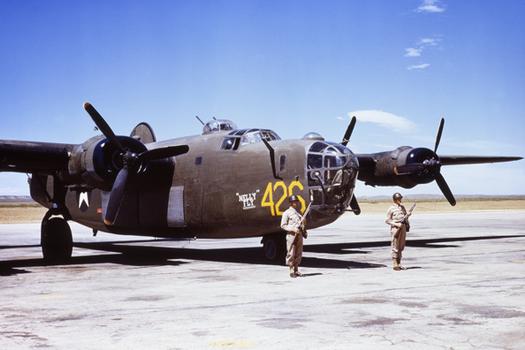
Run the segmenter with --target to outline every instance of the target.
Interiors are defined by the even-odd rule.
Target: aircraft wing
[[[0,140],[0,172],[15,172],[28,173],[51,174],[68,168],[68,162],[70,153],[76,145],[67,144],[39,142],[4,140]]]
[[[523,159],[522,157],[518,157],[498,156],[494,157],[486,156],[446,156],[440,155],[439,158],[442,165],[454,165],[475,164],[490,163],[503,162],[514,161]]]

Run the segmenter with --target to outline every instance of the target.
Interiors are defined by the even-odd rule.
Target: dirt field
[[[17,223],[21,223],[40,222],[45,214],[48,208],[44,208],[37,204],[27,203],[0,203],[0,224]]]
[[[525,210],[525,200],[508,199],[488,200],[476,200],[471,199],[467,200],[459,200],[456,206],[452,207],[445,201],[417,201],[416,211],[420,212],[455,212],[485,210],[507,210],[512,209]],[[0,224],[40,222],[46,211],[46,209],[36,204],[30,203],[0,203]],[[361,202],[362,215],[369,213],[374,213],[385,212],[391,203],[386,201],[378,202]],[[414,202],[406,199],[405,204],[407,208]]]

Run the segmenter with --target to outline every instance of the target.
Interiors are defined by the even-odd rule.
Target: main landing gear
[[[273,263],[283,265],[285,264],[286,250],[286,235],[283,233],[276,233],[274,234],[270,234],[263,236],[262,240],[264,257]]]
[[[41,229],[41,244],[44,261],[50,264],[55,264],[64,263],[70,260],[72,253],[73,244],[71,230],[69,225],[65,219],[59,217],[55,217],[48,219],[46,214],[42,222]]]
[[[72,218],[65,204],[66,188],[60,182],[57,176],[53,176],[53,196],[50,196],[45,185],[39,177],[34,178],[35,181],[40,181],[39,185],[44,192],[48,200],[51,204],[50,208],[45,215],[41,224],[41,244],[44,261],[48,264],[59,264],[68,262],[72,255],[73,242],[71,230],[67,220]]]

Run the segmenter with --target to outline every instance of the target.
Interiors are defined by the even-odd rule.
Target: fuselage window
[[[283,171],[285,168],[286,159],[286,155],[281,155],[280,158],[280,171]]]

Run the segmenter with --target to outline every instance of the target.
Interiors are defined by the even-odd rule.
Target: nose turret
[[[334,214],[339,215],[348,207],[352,198],[359,167],[358,159],[351,150],[341,144],[322,141],[318,141],[311,144],[307,151],[307,160],[306,169],[311,202],[313,208],[328,215]]]

